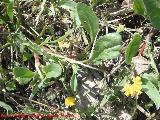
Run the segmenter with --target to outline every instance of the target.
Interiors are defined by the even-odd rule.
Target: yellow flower
[[[137,96],[141,94],[142,92],[141,91],[142,87],[141,84],[133,84],[133,88],[135,92],[136,97]]]
[[[122,90],[123,90],[125,95],[128,97],[130,94],[130,89],[131,85],[130,84],[126,84]]]
[[[68,42],[62,41],[58,41],[58,44],[60,48],[69,48],[70,47],[70,43]]]
[[[121,24],[119,24],[119,26],[117,28],[117,32],[119,32],[119,33],[124,31],[125,30],[125,26]]]
[[[135,77],[133,77],[133,83],[136,84],[142,84],[141,79],[141,77],[137,76]]]
[[[125,95],[128,97],[129,95],[133,96],[134,94],[134,86],[130,84],[126,84],[122,90],[123,90]]]
[[[65,100],[65,106],[70,106],[70,107],[74,105],[75,105],[75,99],[72,97],[67,97]]]
[[[138,75],[136,78],[133,78],[133,84],[126,84],[122,90],[123,90],[125,95],[128,97],[130,94],[133,98],[133,96],[137,96],[141,94],[142,93],[141,90],[142,88],[141,83],[142,85],[141,79]]]

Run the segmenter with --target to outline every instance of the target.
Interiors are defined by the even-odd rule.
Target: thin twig
[[[117,16],[123,14],[129,13],[130,12],[134,12],[132,11],[134,10],[125,8],[123,9],[122,9],[112,13],[109,14],[112,16]]]
[[[113,71],[109,72],[111,73],[106,76],[109,77],[110,76],[117,71],[122,65],[123,63],[124,65],[125,61],[123,61],[118,65],[116,65],[118,66],[111,70]]]
[[[137,105],[137,109],[140,111],[149,118],[151,116],[150,113],[146,112],[141,106]]]
[[[47,53],[51,55],[59,58],[63,60],[61,61],[68,61],[68,62],[77,64],[91,69],[97,70],[102,72],[106,72],[104,70],[94,67],[91,66],[83,63],[79,61],[77,61],[73,59],[67,58],[67,57],[51,52],[53,51],[43,46],[42,47],[42,48],[44,52],[45,55]]]

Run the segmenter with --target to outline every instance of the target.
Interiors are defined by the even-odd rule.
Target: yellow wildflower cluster
[[[70,107],[74,105],[75,105],[75,99],[72,97],[67,97],[65,100],[65,106],[69,106]]]
[[[141,94],[142,92],[141,93],[142,86],[141,77],[137,76],[138,77],[133,77],[133,84],[126,84],[122,90],[123,90],[125,95],[128,97],[130,94],[133,98],[133,96],[137,96]]]

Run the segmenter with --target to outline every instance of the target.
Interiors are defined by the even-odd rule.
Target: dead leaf
[[[134,63],[136,73],[139,75],[144,72],[148,70],[149,66],[149,61],[145,58],[141,56],[137,56],[132,58],[132,63]]]

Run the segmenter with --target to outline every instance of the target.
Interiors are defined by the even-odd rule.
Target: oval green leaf
[[[159,109],[160,107],[160,93],[153,83],[151,82],[152,80],[152,76],[151,76],[148,74],[149,75],[145,74],[141,77],[143,78],[142,81],[143,82],[142,89],[149,97],[155,104],[157,109]]]
[[[110,33],[108,34],[104,36],[103,36],[97,40],[95,46],[92,59],[94,61],[92,62],[99,63],[99,61],[110,59],[116,58],[119,54],[121,52],[119,52],[121,48],[121,39],[122,39],[120,34],[118,33]]]
[[[13,21],[13,12],[14,0],[9,0],[9,2],[7,6],[7,13],[11,21]]]
[[[133,37],[128,46],[125,53],[125,62],[128,64],[130,64],[132,60],[132,56],[133,58],[136,54],[138,52],[141,41],[141,35],[139,33],[135,33],[133,36]]]
[[[78,66],[74,64],[72,65],[73,73],[71,77],[70,83],[71,89],[73,92],[76,92],[77,88],[77,76]]]
[[[6,84],[6,89],[9,91],[15,90],[16,89],[16,85],[15,85],[14,81],[11,81]]]
[[[28,83],[33,77],[34,76],[34,72],[31,71],[26,68],[21,67],[17,67],[13,69],[13,71],[15,78],[19,83],[19,84],[23,85]]]
[[[0,102],[0,107],[4,108],[5,109],[9,112],[9,111],[12,112],[13,112],[13,109],[7,104],[1,101]]]
[[[144,5],[143,0],[133,0],[133,6],[134,12],[143,16],[145,15],[145,9]]]
[[[155,28],[160,29],[160,0],[143,0],[144,4],[146,9],[147,15],[152,24]]]
[[[44,69],[43,69],[45,73],[46,77],[46,78],[50,78],[54,77],[55,78],[60,76],[62,72],[62,69],[60,65],[55,63],[51,63],[53,64],[50,64],[44,67]]]
[[[133,3],[133,8],[136,13],[141,15],[145,17],[150,20],[150,21],[153,26],[154,27],[158,29],[160,29],[160,21],[159,23],[160,19],[160,14],[159,16],[160,8],[160,0],[134,0]]]
[[[99,24],[98,19],[96,15],[92,10],[90,7],[83,3],[78,3],[77,5],[77,9],[78,15],[82,25],[83,25],[84,28],[88,33],[90,36],[92,42],[95,38],[99,29]]]

